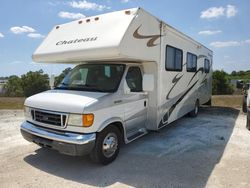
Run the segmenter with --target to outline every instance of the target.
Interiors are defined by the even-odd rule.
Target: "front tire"
[[[194,109],[190,112],[189,111],[189,116],[192,117],[197,117],[199,110],[199,102],[200,101],[196,100]]]
[[[95,162],[100,163],[104,165],[106,165],[110,163],[115,160],[119,153],[120,146],[121,142],[121,133],[118,128],[113,125],[111,125],[109,126],[99,133],[98,133],[94,149],[93,150],[90,155],[91,159]]]

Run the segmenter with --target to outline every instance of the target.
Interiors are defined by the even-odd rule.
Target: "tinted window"
[[[165,66],[166,70],[171,71],[182,71],[182,58],[183,54],[182,50],[169,46],[166,46],[166,53]]]
[[[187,63],[186,68],[187,66],[187,72],[196,72],[197,68],[197,56],[193,54],[188,52],[187,55]]]
[[[205,73],[209,73],[210,71],[210,61],[207,59],[205,59],[204,62],[204,69]]]
[[[141,72],[139,67],[130,67],[128,71],[126,76],[126,80],[127,84],[131,91],[132,92],[141,92],[142,90],[142,77]]]

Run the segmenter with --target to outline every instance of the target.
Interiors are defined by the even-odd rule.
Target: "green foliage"
[[[15,97],[19,97],[24,96],[22,85],[22,79],[17,76],[13,75],[8,78],[8,82],[7,83],[4,87],[5,93],[6,96]]]
[[[250,82],[250,70],[246,70],[248,71],[238,71],[238,72],[236,71],[232,71],[232,73],[226,77],[228,77],[228,79],[233,80],[243,80],[245,83]]]
[[[56,86],[61,83],[61,82],[66,75],[72,70],[69,66],[68,68],[67,68],[64,70],[62,72],[59,76],[55,77],[55,86]]]
[[[24,95],[24,96],[28,97],[35,94],[39,93],[43,91],[45,91],[49,89],[49,78],[48,74],[44,74],[42,69],[34,72],[30,71],[27,73],[21,76],[22,83],[21,84],[23,89]]]
[[[212,94],[215,95],[232,94],[234,92],[233,87],[229,82],[228,75],[227,73],[222,70],[221,71],[217,70],[213,72],[213,76],[212,89]]]
[[[5,95],[11,97],[19,97],[23,96],[28,97],[35,94],[49,89],[49,78],[47,74],[44,74],[42,70],[41,70],[33,72],[31,71],[21,76],[21,78],[17,76],[10,76],[6,85],[5,86]]]
[[[5,91],[5,96],[14,97],[19,97],[23,96],[28,97],[35,94],[45,91],[49,89],[49,78],[48,74],[44,74],[43,70],[38,70],[40,71],[33,71],[35,72],[30,71],[20,77],[16,76],[12,76],[8,77],[8,81],[4,88],[6,92]],[[55,78],[55,85],[58,85],[62,80],[71,70],[71,68],[65,68],[67,69],[63,70],[61,74]]]

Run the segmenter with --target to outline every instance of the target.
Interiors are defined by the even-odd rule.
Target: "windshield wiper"
[[[87,84],[82,85],[84,84],[76,84],[76,86],[81,86],[78,88],[82,89],[86,89],[92,91],[103,92],[107,92],[107,90],[99,88],[96,88],[96,86]]]
[[[63,82],[58,85],[60,86],[56,86],[55,89],[67,89],[67,87],[60,87],[63,86],[68,86],[69,84]]]
[[[67,87],[55,87],[55,89],[69,90],[73,90],[88,91],[104,92],[111,92],[108,90],[103,89],[99,88],[96,88],[96,86],[87,84],[76,84],[72,85],[75,87],[69,86],[71,87],[67,86],[70,84],[62,83],[60,84]]]

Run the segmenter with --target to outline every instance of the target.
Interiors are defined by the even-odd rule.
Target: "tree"
[[[234,76],[238,75],[237,74],[237,72],[236,71],[232,71],[231,75]]]
[[[55,78],[55,86],[57,86],[60,82],[61,84],[61,82],[64,78],[72,69],[69,67],[65,69],[64,69],[60,75],[56,77]]]
[[[27,73],[21,76],[21,83],[23,90],[25,96],[28,97],[32,95],[37,94],[37,93],[45,91],[49,89],[49,78],[48,74],[44,74],[42,69],[34,72],[30,71]]]
[[[6,96],[15,97],[19,97],[24,96],[24,94],[22,86],[22,82],[21,78],[20,78],[17,76],[13,75],[8,78],[8,81],[4,87],[5,93]]]
[[[230,84],[228,79],[227,76],[228,76],[227,73],[222,70],[221,71],[217,70],[213,72],[213,78],[212,89],[212,93],[216,95],[231,94],[234,92],[232,85]]]

